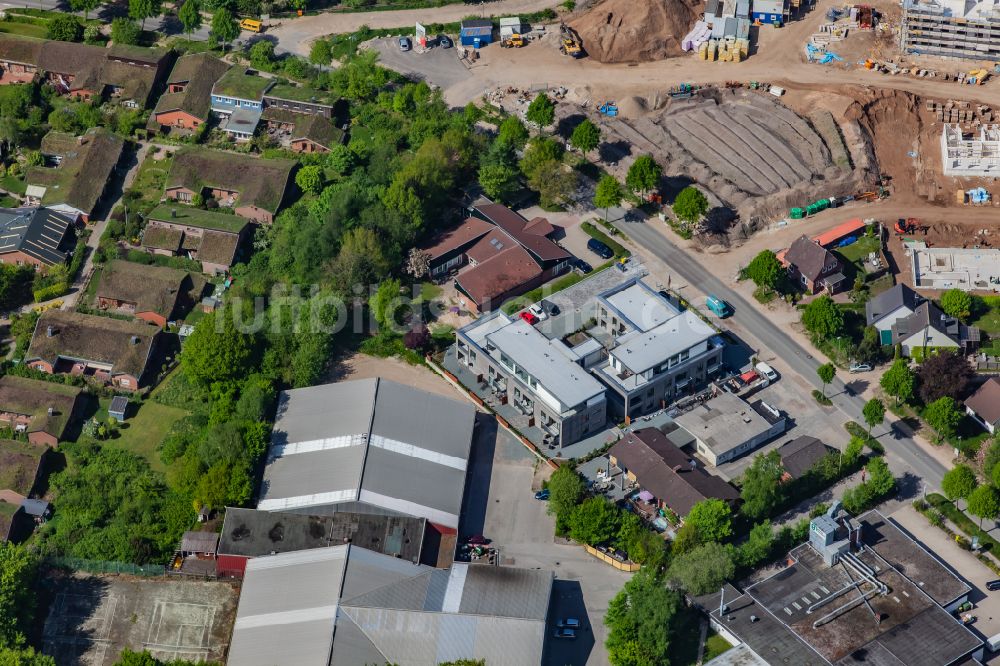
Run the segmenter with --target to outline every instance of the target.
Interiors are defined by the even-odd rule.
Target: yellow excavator
[[[975,69],[967,73],[966,82],[978,85],[982,85],[990,75],[987,69]]]
[[[524,46],[525,42],[523,36],[515,33],[501,41],[501,46],[507,48],[519,48]]]
[[[580,39],[575,30],[565,24],[560,24],[560,50],[564,55],[568,55],[574,58],[582,58],[583,52]]]

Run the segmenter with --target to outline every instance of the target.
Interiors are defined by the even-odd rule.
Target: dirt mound
[[[649,107],[647,101],[643,98],[636,96],[621,99],[618,103],[619,112],[623,117],[630,118],[636,118],[641,116],[649,111]]]
[[[673,57],[682,54],[681,41],[690,30],[703,12],[703,2],[696,0],[602,0],[585,14],[569,23],[579,34],[588,55],[604,63],[643,62]]]

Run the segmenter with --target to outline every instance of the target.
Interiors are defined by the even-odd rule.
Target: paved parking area
[[[417,80],[422,80],[446,89],[468,79],[468,70],[458,57],[459,49],[434,47],[422,52],[415,48],[405,52],[401,51],[398,44],[398,38],[389,37],[372,40],[371,47],[379,53],[380,64]]]
[[[554,571],[556,578],[552,593],[546,653],[543,663],[547,666],[607,665],[608,659],[603,645],[606,638],[603,618],[609,603],[630,577],[589,556],[580,546],[554,542],[554,518],[547,514],[547,502],[535,500],[533,495],[550,473],[548,466],[536,465],[535,458],[501,428],[496,434],[491,459],[474,458],[470,470],[470,486],[479,495],[488,494],[482,533],[500,548],[503,564]],[[558,640],[551,637],[557,621],[565,617],[573,617],[583,622],[577,640]],[[463,520],[462,532],[471,534]],[[478,450],[485,455],[488,446]]]

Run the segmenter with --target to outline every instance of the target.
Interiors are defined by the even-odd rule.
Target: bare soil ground
[[[588,56],[604,63],[626,63],[658,60],[683,54],[680,42],[705,10],[700,0],[646,0],[639,2],[632,0],[603,0],[595,5],[583,11],[568,23],[579,33]]]
[[[163,660],[224,661],[236,610],[239,590],[229,583],[170,579],[142,579],[125,576],[104,576],[52,573],[44,578],[51,602],[44,627],[44,652],[53,657],[58,665],[109,666],[115,662],[123,649],[148,650],[157,658]]]
[[[325,381],[332,382],[380,377],[425,390],[450,398],[458,398],[456,390],[443,379],[425,367],[412,365],[395,358],[381,358],[359,353],[353,353],[336,362],[332,371]]]

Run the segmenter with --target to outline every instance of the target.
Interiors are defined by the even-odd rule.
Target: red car
[[[519,315],[521,319],[528,323],[530,325],[535,325],[540,320],[535,315],[530,312],[526,311],[522,311]]]

